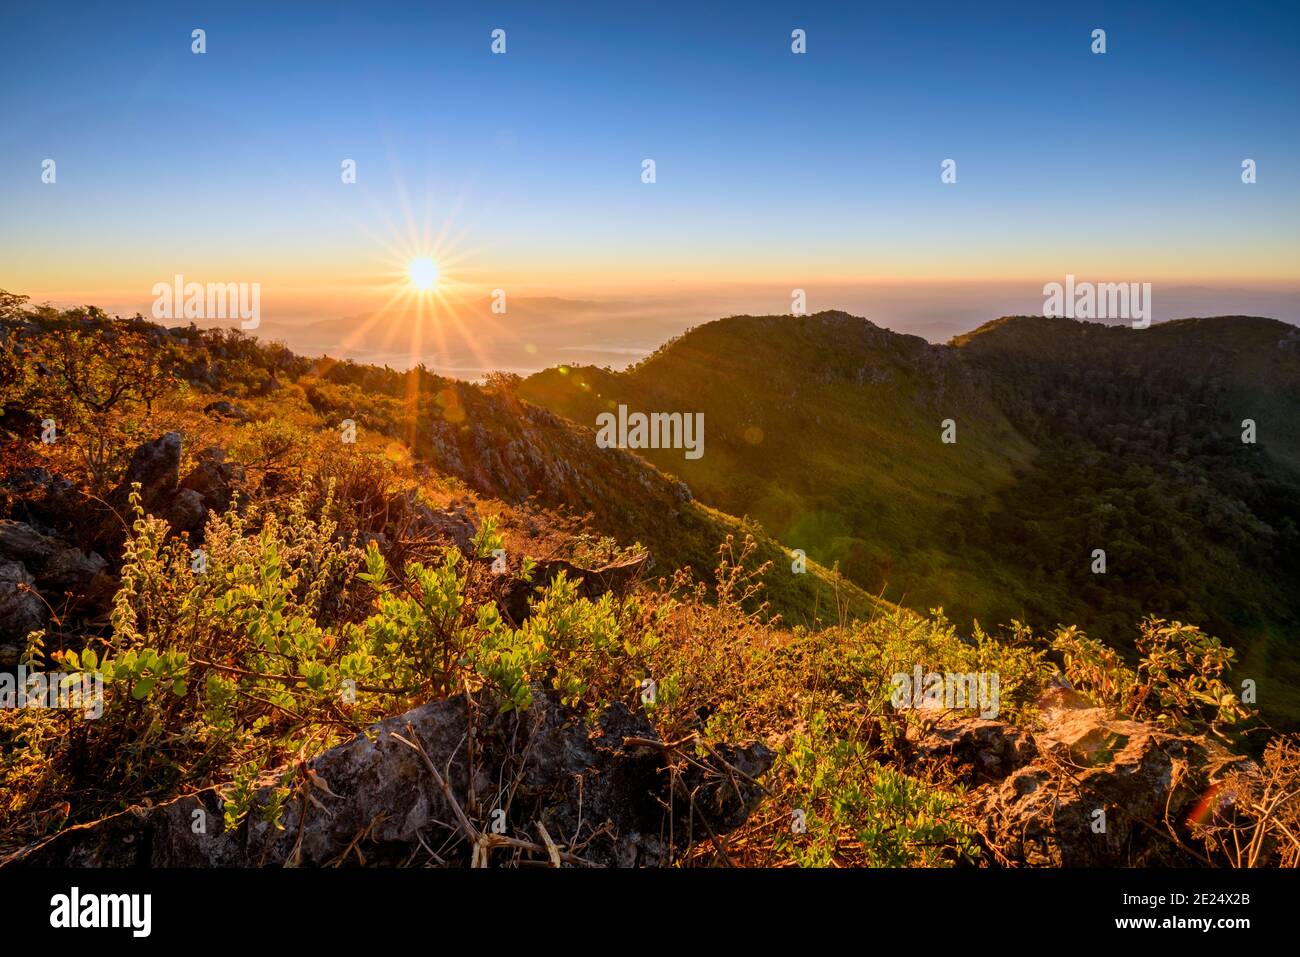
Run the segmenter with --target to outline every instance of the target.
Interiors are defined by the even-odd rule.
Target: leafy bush
[[[373,542],[365,552],[341,537],[332,512],[332,491],[314,508],[310,489],[291,500],[283,514],[260,505],[210,518],[202,552],[170,534],[166,521],[143,514],[137,493],[107,640],[56,654],[64,672],[102,672],[105,690],[103,715],[95,721],[66,713],[36,711],[6,723],[6,733],[24,748],[23,774],[44,762],[47,772],[11,813],[28,810],[75,778],[87,791],[78,818],[130,801],[173,795],[178,788],[233,782],[227,796],[231,823],[238,821],[257,786],[279,779],[277,811],[287,793],[284,767],[416,702],[488,687],[502,695],[506,707],[527,708],[535,686],[554,688],[567,704],[595,709],[615,698],[629,699],[647,670],[642,660],[656,646],[637,601],[605,596],[594,602],[578,596],[575,584],[561,575],[536,598],[532,615],[518,630],[505,624],[491,599],[485,567],[449,547],[436,565],[413,562],[393,572]],[[484,523],[479,544],[485,548],[500,542],[493,523]],[[74,733],[62,737],[28,725],[67,723]]]
[[[824,713],[814,715],[808,732],[797,736],[783,758],[792,777],[791,790],[803,796],[798,821],[807,832],[795,831],[793,810],[791,833],[782,836],[776,845],[801,866],[849,865],[879,867],[928,866],[974,861],[979,852],[974,832],[954,815],[963,802],[960,788],[943,789],[901,773],[874,760],[870,743],[832,733]]]
[[[1140,656],[1136,671],[1128,667],[1118,652],[1090,638],[1073,626],[1056,630],[1051,647],[1064,656],[1065,676],[1077,690],[1090,694],[1098,703],[1135,718],[1153,720],[1165,728],[1193,732],[1207,729],[1219,734],[1250,716],[1250,711],[1223,678],[1234,657],[1234,651],[1193,625],[1151,617],[1142,620],[1136,645]]]
[[[0,380],[4,381],[6,396],[41,421],[53,420],[58,440],[69,443],[95,492],[104,493],[111,475],[123,465],[131,445],[143,432],[154,402],[172,387],[173,351],[152,339],[134,323],[111,318],[92,308],[87,314],[71,313],[49,319],[40,333],[19,338],[0,338]]]

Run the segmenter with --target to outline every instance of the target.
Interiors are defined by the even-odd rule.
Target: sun
[[[454,209],[448,213],[440,228],[434,228],[432,193],[426,196],[422,228],[417,211],[410,206],[405,188],[399,185],[402,200],[400,221],[387,220],[385,230],[375,230],[361,220],[353,225],[377,246],[376,271],[371,276],[375,291],[383,295],[383,301],[345,334],[338,349],[374,349],[389,355],[398,355],[399,363],[412,370],[431,361],[443,361],[452,351],[467,348],[480,368],[489,368],[492,362],[475,339],[482,321],[477,285],[465,281],[466,267],[476,252],[463,246],[467,233],[454,229]],[[407,377],[407,398],[416,409],[421,393],[431,385],[427,372]],[[409,417],[410,440],[414,442],[418,416]]]
[[[413,260],[407,265],[407,274],[413,286],[421,290],[429,290],[438,282],[439,272],[437,264],[430,257],[421,257]]]

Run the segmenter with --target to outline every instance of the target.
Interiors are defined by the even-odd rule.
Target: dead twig
[[[446,777],[438,770],[409,722],[406,727],[410,739],[390,731],[392,737],[416,751],[434,780],[451,810],[462,833],[471,844],[471,867],[487,867],[491,851],[498,847],[506,847],[532,853],[549,854],[549,849],[540,844],[499,834],[483,833],[469,820],[451,789]],[[594,866],[589,862],[571,853],[556,850],[563,862],[586,866]]]

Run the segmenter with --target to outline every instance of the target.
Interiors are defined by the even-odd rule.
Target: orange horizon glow
[[[1250,287],[1253,291],[1300,292],[1300,250],[1275,245],[1267,249],[1140,250],[1121,243],[1104,251],[1080,251],[1061,239],[1008,258],[1005,239],[978,250],[944,255],[905,247],[853,252],[782,240],[782,250],[757,254],[736,250],[699,256],[679,250],[570,246],[566,249],[472,245],[461,194],[436,229],[429,196],[420,222],[406,189],[399,184],[400,207],[379,232],[321,197],[311,197],[332,214],[353,238],[343,243],[317,239],[255,259],[223,249],[175,254],[162,263],[142,249],[74,246],[61,257],[20,256],[0,282],[0,287],[63,308],[94,304],[118,313],[150,315],[152,285],[180,273],[192,282],[260,282],[264,319],[275,322],[365,316],[345,347],[376,338],[389,346],[398,330],[386,328],[385,320],[401,318],[412,356],[446,336],[472,333],[464,311],[499,289],[514,297],[601,299],[770,296],[777,302],[799,287],[829,309],[843,292],[885,290],[922,299],[965,289],[1001,289],[1027,296],[1070,273],[1082,280],[1151,282],[1156,286]],[[438,276],[429,289],[421,291],[411,280],[412,262],[428,259]],[[484,322],[479,308],[473,322]]]
[[[470,301],[489,297],[494,288],[504,288],[521,297],[544,296],[572,298],[688,295],[817,286],[826,287],[940,289],[950,287],[1034,287],[1058,280],[1068,272],[1081,279],[1100,281],[1142,281],[1165,286],[1201,286],[1223,288],[1246,285],[1258,290],[1287,292],[1300,290],[1300,276],[1272,273],[1248,275],[1216,273],[1154,274],[1136,270],[1117,271],[1075,268],[1037,273],[1011,273],[999,275],[851,274],[802,274],[791,271],[786,279],[774,280],[772,271],[755,277],[704,278],[690,273],[664,276],[638,275],[613,278],[570,274],[538,276],[532,271],[517,272],[513,278],[474,280],[448,277],[439,261],[439,286],[449,283],[455,286],[455,298]],[[0,288],[29,297],[34,304],[48,303],[62,308],[108,302],[139,301],[147,318],[151,287],[161,279],[168,280],[177,272],[197,281],[228,281],[230,276],[258,275],[258,270],[223,272],[191,269],[142,273],[138,283],[65,283],[38,284],[15,277],[0,281]],[[335,270],[313,281],[296,274],[283,280],[260,278],[265,295],[272,292],[281,301],[327,304],[341,299],[384,301],[393,294],[395,286],[410,282],[406,272],[407,261],[394,270],[375,271],[344,278]],[[344,314],[335,308],[329,315]]]

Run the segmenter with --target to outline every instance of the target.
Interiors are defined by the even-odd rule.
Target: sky
[[[1042,285],[1070,274],[1097,281],[1150,281],[1214,312],[1270,308],[1281,319],[1300,318],[1300,3],[923,3],[396,4],[376,3],[5,4],[0,23],[0,287],[59,304],[86,303],[148,314],[152,285],[181,273],[187,280],[260,283],[262,316],[285,324],[404,310],[405,263],[426,254],[438,261],[442,297],[471,303],[499,288],[518,296],[644,298],[660,311],[678,300],[789,311],[792,289],[806,289],[810,306],[880,308],[885,325],[905,321],[903,301],[940,323],[949,307],[979,311],[1037,298]],[[1241,162],[1255,159],[1258,182],[1242,184]],[[791,53],[793,29],[806,30],[807,53]],[[491,53],[491,31],[506,30],[506,53]],[[943,160],[956,160],[956,183],[940,182]],[[356,160],[357,183],[341,182],[343,160]],[[193,29],[206,30],[206,53],[192,53]],[[43,160],[56,160],[56,183],[42,183]],[[1106,53],[1091,52],[1095,28],[1106,30]],[[642,183],[642,160],[654,159],[656,182]]]

